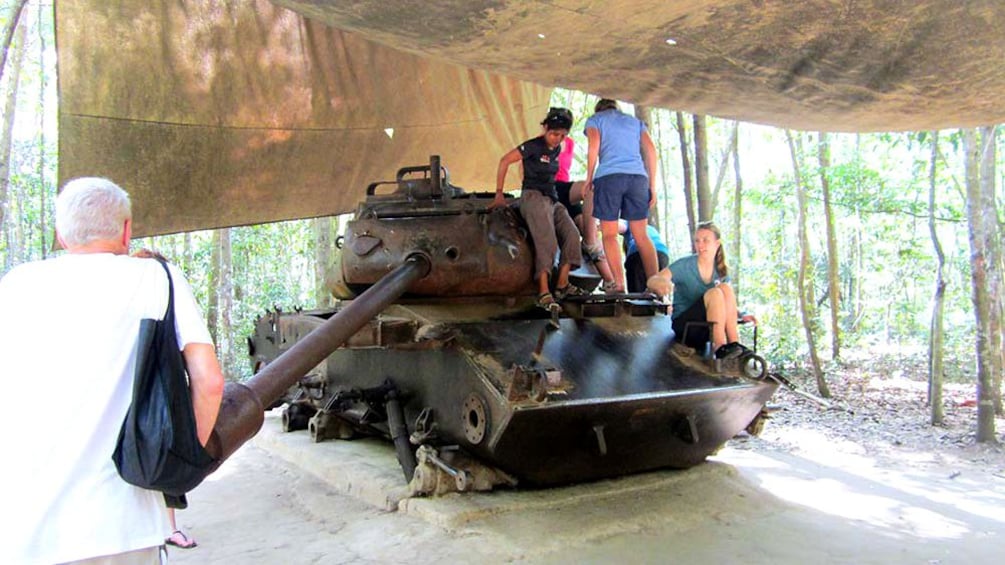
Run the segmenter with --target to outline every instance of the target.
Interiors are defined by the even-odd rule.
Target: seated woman
[[[523,178],[520,202],[520,212],[528,226],[535,250],[535,262],[534,279],[538,286],[537,305],[552,312],[559,310],[556,300],[562,300],[567,296],[582,295],[586,292],[569,283],[569,273],[573,267],[578,267],[582,260],[579,233],[565,207],[559,204],[555,186],[555,176],[558,170],[561,145],[572,125],[571,112],[563,108],[552,108],[542,122],[543,135],[526,141],[500,158],[497,174],[496,196],[488,209],[506,205],[503,190],[509,165],[523,161]],[[560,249],[559,267],[555,282],[555,295],[550,292],[549,280],[556,253]]]
[[[715,357],[721,359],[738,356],[748,350],[738,340],[738,319],[736,297],[731,286],[719,229],[713,222],[703,222],[698,224],[694,237],[695,254],[681,258],[649,279],[647,286],[650,291],[660,296],[666,296],[673,289],[672,324],[677,340],[702,352],[707,341],[711,341]],[[711,337],[707,325],[700,323],[687,326],[688,322],[709,322],[711,326]],[[743,321],[757,323],[753,316],[745,315]]]

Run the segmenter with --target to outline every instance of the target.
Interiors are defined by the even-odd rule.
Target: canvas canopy
[[[369,182],[391,179],[397,167],[426,163],[430,154],[440,154],[456,185],[491,191],[499,156],[537,131],[555,85],[631,102],[800,129],[839,131],[914,130],[1003,122],[1005,10],[997,0],[862,0],[857,2],[746,0],[554,0],[355,0],[240,0],[58,0],[56,6],[60,104],[60,179],[99,174],[119,182],[132,193],[137,236],[333,214],[351,210]]]

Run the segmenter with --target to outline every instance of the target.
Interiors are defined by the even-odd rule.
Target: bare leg
[[[704,295],[704,300],[706,311],[706,317],[707,321],[712,322],[712,333],[713,349],[717,349],[727,343],[725,327],[725,318],[724,295],[718,286],[707,291]],[[734,326],[735,324],[735,315],[734,317]]]
[[[571,268],[570,264],[563,262],[559,266],[556,283],[556,289],[563,289],[569,285],[569,275]]]
[[[738,342],[739,340],[737,321],[738,320],[737,305],[734,291],[728,283],[721,283],[718,287],[721,291],[723,295],[724,321],[725,326],[724,329],[727,342]]]
[[[658,273],[659,268],[658,265],[658,257],[655,247],[649,237],[646,229],[647,225],[647,219],[629,221],[629,228],[634,239],[641,258],[647,279]],[[606,249],[606,238],[605,240],[605,251]]]
[[[548,274],[546,271],[542,271],[537,277],[539,294],[542,295],[550,291],[549,286]]]
[[[581,181],[574,182],[570,190],[570,202],[576,202],[582,200],[583,214],[582,232],[584,244],[591,250],[596,244],[597,240],[596,226],[593,218],[593,199],[592,192],[585,194],[585,182]]]
[[[616,284],[616,290],[620,292],[624,292],[625,284],[624,273],[621,267],[622,260],[621,255],[621,248],[618,242],[618,223],[616,220],[612,221],[607,221],[601,220],[601,229],[603,240],[603,245],[608,264]],[[655,250],[653,247],[653,253],[655,256]]]

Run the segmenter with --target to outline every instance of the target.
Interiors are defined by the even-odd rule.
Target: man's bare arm
[[[199,440],[203,446],[207,444],[219,412],[224,386],[224,378],[212,344],[190,343],[185,346],[183,352],[190,381],[191,393]]]

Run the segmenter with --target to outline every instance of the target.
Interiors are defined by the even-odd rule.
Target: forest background
[[[690,235],[697,220],[713,219],[723,231],[723,241],[742,308],[759,317],[759,350],[779,372],[823,397],[829,397],[828,376],[843,370],[870,371],[871,360],[884,359],[881,378],[893,376],[928,380],[932,423],[941,421],[941,380],[975,386],[977,441],[995,441],[994,414],[1002,415],[1002,246],[1003,222],[1001,137],[996,126],[948,131],[852,134],[793,131],[623,103],[622,109],[647,121],[660,156],[656,223],[674,258],[691,253]],[[324,274],[335,258],[334,242],[348,215],[146,238],[133,246],[156,249],[185,270],[206,313],[229,379],[241,380],[252,374],[244,344],[257,318],[273,308],[321,308],[334,303],[324,284]],[[58,167],[56,69],[51,2],[6,0],[0,2],[4,47],[0,91],[0,245],[1,275],[17,264],[53,255],[53,211]],[[597,97],[556,88],[551,105],[569,107],[577,118],[572,133],[577,149],[572,178],[584,178],[586,142],[583,127]],[[493,187],[465,186],[464,179],[451,179],[470,191],[490,191]]]

